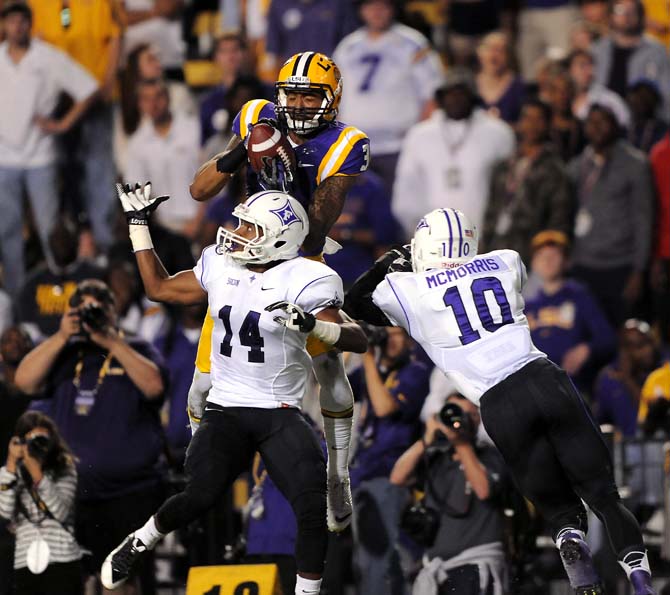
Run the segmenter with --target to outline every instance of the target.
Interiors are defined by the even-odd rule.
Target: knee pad
[[[313,368],[320,387],[319,399],[323,415],[331,417],[346,417],[352,415],[354,402],[352,390],[345,372],[343,357],[340,353],[333,350],[313,358]]]

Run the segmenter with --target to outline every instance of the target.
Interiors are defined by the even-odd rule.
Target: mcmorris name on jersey
[[[444,269],[433,273],[425,278],[429,289],[437,287],[466,276],[470,274],[474,275],[479,273],[492,272],[507,268],[505,264],[497,257],[489,257],[481,259],[476,258],[453,269]]]

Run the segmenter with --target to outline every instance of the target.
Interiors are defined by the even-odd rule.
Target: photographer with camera
[[[455,593],[459,595],[503,595],[507,575],[503,544],[503,516],[499,500],[504,488],[504,462],[493,446],[477,444],[476,439],[480,418],[477,407],[459,394],[451,394],[439,413],[427,420],[424,436],[410,447],[397,461],[391,473],[391,483],[399,486],[424,483],[425,499],[421,505],[414,505],[403,514],[403,529],[426,547],[422,569],[416,579],[412,591],[413,595],[443,595]]]
[[[82,545],[92,552],[92,568],[98,569],[107,553],[152,512],[160,498],[161,474],[158,465],[164,442],[159,416],[167,375],[158,352],[144,341],[124,334],[118,328],[114,296],[106,284],[96,280],[86,280],[78,284],[57,332],[25,356],[16,372],[16,385],[26,393],[41,396],[45,399],[39,406],[53,418],[78,459],[79,486],[78,491],[77,535]]]
[[[73,535],[77,474],[73,457],[53,421],[49,417],[38,411],[27,411],[18,419],[13,436],[10,440],[6,465],[0,468],[0,517],[14,522],[16,537],[14,564],[14,595],[40,595],[48,593],[63,595],[81,595],[82,589],[81,550]]]
[[[357,586],[360,593],[387,593],[394,595],[404,593],[404,579],[401,573],[396,545],[400,515],[407,498],[405,490],[389,484],[389,475],[397,459],[420,433],[419,413],[429,389],[430,368],[412,357],[413,342],[403,329],[393,327],[385,328],[371,327],[369,337],[370,346],[363,358],[363,366],[350,377],[355,396],[363,399],[358,446],[350,471],[354,503],[354,561],[357,572]]]

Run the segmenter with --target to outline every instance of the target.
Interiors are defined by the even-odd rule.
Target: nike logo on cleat
[[[336,521],[336,522],[340,523],[344,521],[350,517],[351,516],[351,512],[343,516],[339,516],[335,515],[334,517]]]

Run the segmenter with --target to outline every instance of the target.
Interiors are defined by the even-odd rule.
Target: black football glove
[[[412,272],[411,253],[409,246],[394,246],[375,261],[375,269],[386,274],[396,272]]]
[[[316,324],[316,319],[314,315],[304,311],[298,306],[285,301],[278,301],[266,307],[265,310],[269,312],[280,310],[288,316],[287,318],[280,316],[275,316],[273,320],[291,330],[309,334],[314,328]]]
[[[129,184],[124,185],[116,183],[116,189],[129,225],[147,225],[150,214],[163,202],[170,198],[166,195],[155,197],[151,197],[151,183],[147,182],[142,186],[138,183],[135,184],[134,188]]]

